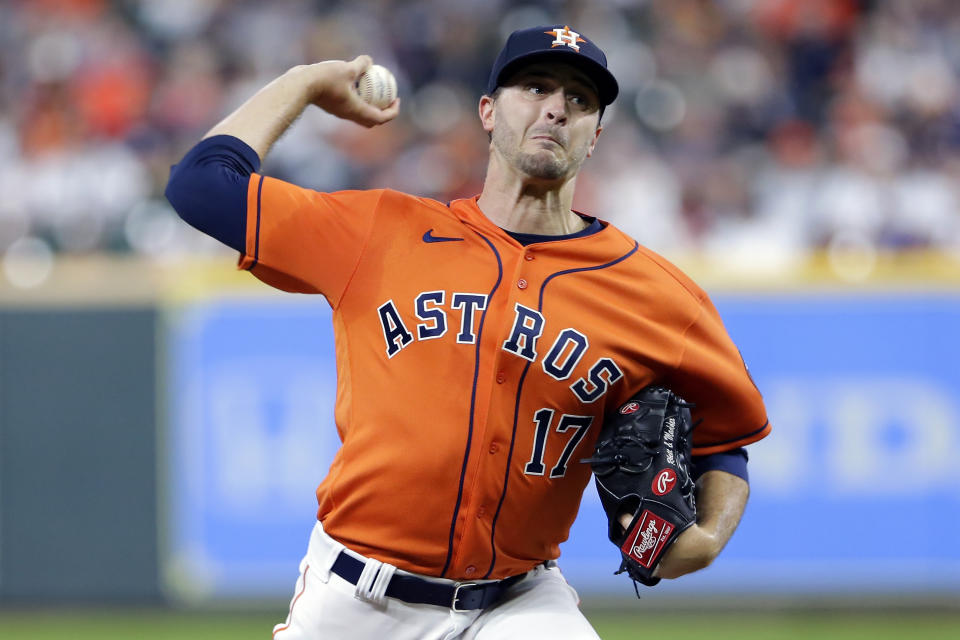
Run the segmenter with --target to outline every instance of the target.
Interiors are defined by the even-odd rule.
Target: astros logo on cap
[[[579,52],[578,42],[586,42],[578,33],[571,30],[568,26],[564,26],[561,30],[559,27],[543,33],[556,37],[551,46],[554,47],[565,45]]]

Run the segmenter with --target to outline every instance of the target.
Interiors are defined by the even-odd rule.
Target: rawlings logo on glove
[[[682,532],[696,521],[694,484],[689,472],[691,431],[690,405],[665,388],[652,386],[640,391],[626,402],[601,428],[593,457],[582,461],[591,463],[600,497],[609,522],[608,537],[621,551],[622,561],[618,573],[627,572],[632,579],[648,586],[655,586],[661,578],[652,576],[664,553]],[[630,525],[625,528],[619,523],[624,514],[631,517]]]
[[[655,560],[663,550],[674,529],[672,525],[648,511],[644,511],[637,527],[634,528],[640,539],[638,545],[636,537],[627,536],[627,543],[620,549],[627,555],[636,562],[647,569],[652,569]]]

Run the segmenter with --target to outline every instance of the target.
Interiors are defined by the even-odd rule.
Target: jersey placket
[[[504,346],[516,331],[516,324],[526,316],[517,308],[536,309],[540,281],[532,268],[533,254],[530,249],[519,249],[513,245],[500,244],[498,249],[504,260],[504,297],[499,301],[491,301],[489,333],[485,335],[483,352],[488,354],[489,367],[486,387],[489,391],[484,410],[484,419],[474,422],[482,427],[475,432],[476,442],[469,468],[471,472],[458,520],[459,534],[451,569],[458,574],[471,578],[484,578],[495,565],[494,526],[511,468],[519,464],[514,449],[514,425],[523,418],[514,416],[518,407],[521,380],[531,361],[505,351]]]

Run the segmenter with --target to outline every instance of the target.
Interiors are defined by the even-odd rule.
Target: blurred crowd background
[[[0,11],[0,255],[135,253],[160,260],[225,250],[178,220],[162,196],[169,169],[213,124],[269,80],[293,65],[368,53],[397,74],[403,105],[401,118],[372,132],[313,110],[279,142],[263,171],[317,189],[388,187],[446,200],[479,192],[488,144],[476,118],[476,106],[492,62],[506,34],[519,27],[564,21],[602,45],[621,87],[620,99],[605,113],[600,146],[578,183],[576,207],[617,224],[648,246],[668,254],[695,251],[710,255],[748,255],[764,268],[785,267],[817,250],[931,248],[960,255],[960,3],[947,0],[626,0],[586,1],[428,0],[260,1],[248,0],[3,0]]]

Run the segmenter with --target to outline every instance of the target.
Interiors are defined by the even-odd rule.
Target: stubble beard
[[[558,181],[576,172],[585,159],[586,155],[586,150],[579,150],[568,156],[559,156],[546,149],[530,152],[519,149],[521,136],[514,130],[503,126],[494,130],[493,135],[493,142],[495,147],[512,167],[532,178],[547,181]]]
[[[561,159],[545,150],[532,153],[518,152],[516,165],[519,170],[531,177],[543,180],[554,181],[563,178],[567,173],[568,166]]]

